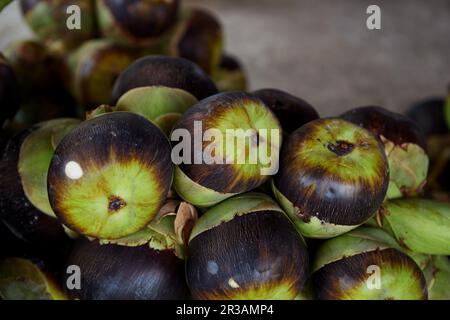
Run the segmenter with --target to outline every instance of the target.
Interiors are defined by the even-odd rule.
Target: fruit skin
[[[362,107],[351,110],[340,116],[344,119],[367,129],[376,135],[382,142],[389,162],[390,174],[390,183],[388,191],[388,199],[410,196],[419,194],[425,184],[429,164],[429,160],[427,154],[427,145],[425,136],[421,130],[412,120],[405,116],[379,107],[367,106],[369,107]]]
[[[95,23],[95,8],[94,1],[88,0],[20,0],[20,8],[28,25],[37,35],[40,39],[50,42],[59,42],[69,48],[73,48],[85,41],[94,37],[96,32]],[[72,5],[79,6],[81,18],[80,21],[81,24],[80,29],[75,29],[69,30],[67,24],[68,20],[70,16],[67,12],[67,8]]]
[[[123,45],[130,46],[147,46],[153,44],[158,41],[160,36],[169,29],[176,19],[179,5],[179,0],[150,0],[146,1],[134,0],[99,0],[97,3],[98,22],[102,35],[111,39]]]
[[[146,56],[135,61],[122,72],[117,79],[113,88],[111,100],[112,104],[116,104],[119,98],[129,90],[140,87],[153,86],[163,86],[185,90],[193,95],[200,100],[217,93],[217,89],[212,81],[206,73],[199,67],[193,63],[185,59],[162,56]]]
[[[185,11],[182,15],[173,32],[173,36],[169,41],[169,46],[168,50],[170,55],[187,59],[197,64],[208,74],[212,74],[221,62],[223,45],[223,34],[221,25],[217,18],[211,13],[202,9],[192,8]]]
[[[217,87],[220,92],[231,91],[247,91],[248,83],[247,77],[244,69],[240,61],[235,57],[231,55],[227,54],[223,54],[220,64],[212,73],[212,77]]]
[[[397,248],[398,246],[390,237],[381,230],[374,228],[362,227],[348,233],[324,242],[318,249],[313,265],[312,286],[315,297],[321,300],[345,300],[349,299],[364,300],[420,300],[427,299],[427,288],[424,276],[418,265],[409,257]],[[378,288],[369,286],[369,284],[375,285],[370,277],[375,273],[368,268],[379,267],[380,283]]]
[[[22,97],[23,96],[30,93],[44,91],[49,88],[53,88],[59,84],[60,84],[59,72],[63,65],[59,57],[53,56],[43,44],[34,40],[21,40],[11,44],[4,52],[4,53],[15,73],[20,87]]]
[[[276,203],[266,195],[255,193],[247,193],[226,200],[211,208],[202,215],[193,229],[189,241],[189,253],[186,265],[186,275],[188,284],[194,299],[294,299],[301,291],[306,280],[308,269],[308,256],[305,244],[301,236]]]
[[[189,294],[184,277],[184,262],[175,256],[173,252],[169,250],[157,251],[145,245],[136,247],[128,247],[117,245],[101,245],[96,242],[82,239],[77,241],[72,253],[68,260],[66,265],[78,265],[81,270],[81,290],[67,290],[72,297],[84,300],[166,300],[187,299]]]
[[[6,59],[0,51],[0,129],[2,128],[3,124],[7,119],[11,119],[15,114],[19,107],[19,88],[16,76],[12,68],[9,64]]]
[[[380,209],[377,218],[378,224],[391,233],[403,247],[415,252],[419,253],[435,255],[450,255],[450,204],[438,201],[415,198],[405,199],[392,200],[385,202]]]
[[[54,151],[56,147],[62,138],[80,124],[81,120],[70,118],[64,118],[46,121],[40,124],[38,129],[30,133],[24,140],[21,145],[17,166],[19,173],[23,190],[27,198],[34,207],[50,216],[55,217],[49,203],[47,189],[47,174]]]
[[[60,286],[50,274],[45,271],[38,265],[29,260],[21,258],[9,258],[0,262],[0,298],[7,300],[66,300],[68,299],[67,295],[63,292]]]
[[[167,197],[172,179],[172,164],[170,156],[170,145],[166,136],[153,124],[141,116],[127,112],[111,112],[85,121],[63,139],[55,150],[48,173],[48,192],[51,206],[57,217],[74,232],[97,238],[116,239],[132,234],[145,227],[155,216]]]
[[[252,92],[252,94],[259,98],[272,110],[279,120],[284,131],[288,133],[291,133],[306,123],[319,118],[317,111],[308,103],[302,99],[289,94],[280,90],[274,89],[262,89]]]
[[[444,113],[445,99],[442,97],[431,97],[418,102],[412,106],[410,108],[407,112],[406,115],[413,120],[426,136],[445,134],[449,132],[448,126],[446,126]]]
[[[282,147],[280,155],[280,169],[273,181],[273,191],[278,201],[294,222],[304,236],[316,238],[329,238],[343,233],[355,228],[370,218],[379,208],[385,197],[389,179],[389,171],[387,161],[380,142],[368,131],[344,120],[331,118],[315,120],[304,125],[292,133]]]
[[[114,83],[119,74],[135,60],[136,54],[129,50],[118,45],[107,39],[94,39],[85,43],[69,56],[67,64],[71,74],[69,82],[70,90],[77,99],[80,105],[86,110],[91,110],[109,101]]]
[[[183,160],[175,170],[173,187],[179,196],[194,205],[204,207],[211,206],[234,195],[252,190],[266,182],[272,172],[263,173],[264,168],[274,168],[278,163],[279,148],[281,144],[281,129],[278,121],[271,111],[258,99],[247,93],[239,92],[228,92],[215,95],[201,101],[185,112],[174,128],[172,136],[173,153],[177,154],[179,144],[190,147],[192,151],[187,162],[183,155]],[[209,152],[210,141],[203,142],[201,146],[196,146],[196,138],[186,142],[183,136],[180,140],[174,139],[174,133],[180,130],[189,132],[190,136],[203,135],[208,129],[219,130],[223,138],[222,151],[218,151],[221,147],[218,143],[212,164],[207,164],[202,157],[199,165],[197,157]],[[262,131],[252,133],[251,141],[255,138],[259,140],[259,144],[250,144],[247,138],[243,145],[244,150],[239,150],[235,142],[232,151],[227,145],[226,131],[231,129],[254,130],[267,130],[267,137],[262,137]],[[270,165],[265,166],[258,158],[253,165],[247,155],[253,152],[266,151],[271,146],[273,154]],[[202,125],[202,131],[196,129],[196,126],[200,121]],[[247,157],[240,162],[238,158],[239,154]]]
[[[61,225],[58,220],[40,211],[31,204],[24,192],[18,168],[18,164],[21,145],[28,135],[37,130],[42,124],[38,124],[11,138],[7,145],[0,163],[0,171],[2,179],[0,185],[0,217],[12,232],[21,239],[29,243],[40,247],[55,248],[55,243],[57,243],[59,248],[63,249],[69,241]]]

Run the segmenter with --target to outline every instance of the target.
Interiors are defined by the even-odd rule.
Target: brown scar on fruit
[[[398,238],[398,242],[400,246],[404,248],[409,250],[408,246],[406,244],[404,238]]]
[[[110,196],[108,200],[108,211],[112,213],[117,212],[121,209],[127,205],[125,201],[121,198],[117,196]]]
[[[297,215],[302,221],[306,223],[310,222],[311,218],[311,217],[307,211],[303,211],[303,212],[297,207],[295,207],[294,210],[295,215]]]

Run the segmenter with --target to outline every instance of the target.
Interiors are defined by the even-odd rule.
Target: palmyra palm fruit
[[[199,67],[193,63],[185,59],[162,56],[146,56],[135,61],[120,74],[115,83],[113,88],[111,100],[112,104],[116,104],[120,97],[128,91],[135,88],[151,86],[163,86],[181,89],[188,92],[200,100],[217,93],[217,89],[212,81],[206,73]]]
[[[69,293],[72,297],[84,300],[156,300],[187,299],[189,295],[184,276],[184,262],[180,259],[170,250],[159,251],[144,245],[133,247],[110,244],[100,244],[96,241],[89,241],[81,238],[76,244],[67,262],[67,266],[75,265],[79,267],[81,272],[81,281],[79,289],[67,288]],[[70,279],[66,275],[66,282]]]
[[[162,34],[170,28],[176,20],[179,6],[179,0],[97,0],[97,7],[98,23],[102,35],[115,41],[123,45],[132,46],[148,46],[158,42]]]
[[[308,103],[302,99],[289,94],[280,90],[274,89],[261,89],[251,93],[259,98],[272,110],[279,120],[285,133],[291,133],[303,125],[311,121],[319,118],[317,111]]]
[[[188,285],[194,298],[199,299],[294,299],[301,291],[306,280],[308,269],[308,256],[305,244],[301,236],[278,205],[267,195],[256,193],[248,193],[230,198],[207,210],[199,219],[192,230],[188,245],[189,253],[186,265],[186,275]]]
[[[223,54],[221,61],[219,65],[212,73],[212,78],[220,92],[231,91],[246,91],[248,84],[246,73],[240,61],[235,57],[228,54]]]
[[[260,186],[268,180],[269,176],[275,174],[278,167],[279,150],[281,143],[281,129],[278,121],[273,113],[258,99],[249,94],[241,92],[229,92],[215,95],[201,101],[186,111],[176,125],[172,133],[171,138],[173,145],[172,158],[176,158],[176,165],[173,187],[179,196],[192,204],[203,207],[211,206],[234,195],[252,190]]]
[[[315,120],[308,123],[296,130],[288,137],[281,150],[280,161],[280,170],[273,180],[273,191],[278,201],[293,220],[299,229],[306,237],[319,238],[329,238],[351,230],[362,224],[372,216],[379,208],[385,197],[389,179],[388,163],[381,144],[369,131],[354,124],[340,119],[331,118]]]
[[[85,110],[91,110],[101,105],[109,102],[113,86],[119,74],[131,64],[137,56],[130,50],[122,47],[106,39],[95,39],[85,43],[74,52],[70,56],[67,63],[71,74],[69,82],[70,90],[74,95]]]
[[[69,48],[73,48],[85,41],[95,36],[96,31],[95,24],[95,1],[89,0],[20,0],[20,6],[26,22],[41,40],[52,42],[59,42]]]
[[[101,115],[81,123],[77,128],[64,137],[58,145],[53,156],[48,173],[48,192],[51,206],[57,217],[72,230],[84,235],[102,239],[118,239],[134,233],[148,225],[155,216],[167,197],[172,179],[173,170],[170,155],[170,144],[164,133],[144,117],[128,112],[113,112]]]
[[[410,257],[403,253],[393,239],[380,229],[366,227],[362,227],[348,233],[324,242],[318,250],[313,264],[312,285],[315,297],[322,300],[418,300],[427,299],[427,288],[424,276],[418,265]]]
[[[200,9],[192,8],[184,11],[181,16],[179,21],[175,27],[170,38],[168,51],[173,56],[185,58],[197,64],[206,72],[210,75],[219,66],[222,57],[223,41],[223,34],[221,25],[217,18],[210,12]]]

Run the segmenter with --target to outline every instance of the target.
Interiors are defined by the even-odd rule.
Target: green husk
[[[231,220],[235,217],[244,215],[250,213],[261,211],[273,211],[285,214],[275,201],[265,194],[253,192],[238,195],[226,200],[207,210],[198,221],[192,230],[189,240],[190,241],[201,233],[213,228],[220,224]]]
[[[55,216],[49,202],[47,190],[47,174],[54,151],[60,140],[81,122],[77,119],[65,118],[61,119],[50,120],[44,123],[36,130],[29,134],[22,144],[20,151],[18,165],[18,169],[24,191],[28,199],[36,208],[50,216]]]
[[[433,256],[430,262],[424,271],[424,274],[427,282],[428,288],[429,300],[450,300],[450,261],[448,257],[444,256]]]
[[[185,200],[190,203],[201,208],[209,207],[214,205],[237,194],[234,193],[220,193],[211,189],[202,186],[193,181],[176,165],[174,172],[173,189]]]
[[[388,140],[384,140],[385,151],[388,159],[390,172],[390,180],[386,198],[391,199],[400,198],[404,196],[410,196],[417,195],[422,189],[426,181],[429,164],[429,160],[425,151],[419,146],[415,144],[409,143],[398,147]]]
[[[435,255],[450,255],[450,204],[438,201],[414,198],[407,199],[390,200],[383,204],[378,214],[378,220],[383,228],[392,234],[403,247],[414,252]]]
[[[308,222],[305,222],[298,217],[296,213],[296,210],[292,202],[287,199],[278,189],[275,185],[272,179],[271,183],[273,192],[276,199],[281,206],[293,222],[298,231],[304,236],[310,238],[326,239],[334,237],[345,233],[358,227],[358,225],[346,226],[348,225],[338,225],[326,222],[321,220],[316,217],[312,216]]]
[[[390,248],[401,250],[399,246],[393,238],[380,228],[367,227],[363,226],[338,237],[328,240],[321,245],[316,254],[316,258],[313,264],[312,269],[313,273],[328,264],[342,259],[346,257],[350,257],[361,253]]]
[[[175,123],[184,112],[198,101],[192,94],[180,89],[161,86],[150,86],[148,87],[141,87],[133,89],[125,93],[118,101],[116,107],[116,111],[126,111],[135,113],[143,116],[154,123],[168,135]]]

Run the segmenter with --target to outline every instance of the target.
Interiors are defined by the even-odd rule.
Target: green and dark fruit
[[[186,111],[175,126],[172,133],[173,153],[179,156],[181,160],[175,170],[174,182],[173,186],[178,195],[187,201],[195,205],[204,207],[211,206],[234,195],[252,190],[264,184],[278,169],[278,159],[282,136],[280,125],[274,114],[264,104],[261,100],[247,93],[239,92],[228,92],[215,95],[201,101]],[[194,139],[184,140],[186,132]],[[212,135],[202,141],[197,140],[207,136],[207,132]],[[229,132],[233,133],[230,137]]]
[[[164,32],[170,28],[177,18],[179,0],[100,0],[95,2],[97,3],[97,11],[99,27],[103,36],[110,38],[121,44],[131,46],[147,46],[155,43]]]
[[[19,107],[19,88],[17,79],[14,72],[12,68],[9,64],[4,56],[0,52],[0,130],[2,127],[4,122],[8,119],[12,119]]]
[[[319,118],[317,111],[308,103],[302,99],[277,89],[263,89],[252,92],[252,94],[259,98],[272,110],[279,120],[283,129],[287,133],[291,133],[306,123]]]
[[[316,298],[322,300],[426,300],[428,295],[424,276],[420,268],[410,257],[391,245],[396,245],[389,240],[388,244],[384,241],[388,235],[382,235],[382,239],[372,236],[382,232],[382,230],[372,230],[372,228],[361,228],[323,243],[318,250],[313,266],[312,287]]]
[[[445,119],[444,111],[445,99],[440,97],[430,98],[419,102],[415,104],[408,110],[406,115],[414,121],[420,128],[424,134],[428,137],[432,135],[439,135],[449,133],[450,131],[446,124]]]
[[[184,276],[184,261],[176,257],[173,251],[169,250],[158,251],[150,248],[146,245],[135,247],[129,247],[117,245],[101,245],[96,241],[91,242],[81,238],[76,244],[67,262],[67,266],[74,265],[79,266],[81,271],[81,290],[65,288],[72,297],[84,300],[162,300],[188,299],[189,295]]]
[[[189,253],[186,265],[186,274],[188,285],[194,298],[202,299],[294,299],[301,291],[305,283],[308,272],[308,255],[305,244],[301,236],[278,205],[266,195],[255,193],[247,193],[226,200],[204,213],[193,228],[189,241],[188,249]]]
[[[162,56],[146,56],[135,61],[120,74],[114,85],[112,93],[112,104],[116,104],[119,98],[129,90],[140,87],[155,86],[163,86],[185,90],[200,100],[217,93],[217,88],[209,77],[200,67],[185,59]]]
[[[377,136],[379,140],[383,143],[385,152],[389,162],[390,176],[390,180],[388,192],[388,198],[398,198],[404,196],[420,194],[425,184],[429,165],[429,160],[427,154],[427,147],[426,138],[419,126],[409,118],[403,115],[378,107],[369,106],[354,109],[345,113],[340,117],[367,129]]]
[[[101,105],[109,102],[113,86],[120,73],[133,62],[136,57],[130,50],[119,46],[109,40],[103,39],[97,39],[86,42],[73,53],[71,55],[68,60],[68,64],[70,72],[70,90],[77,99],[80,105],[86,110],[91,110]]]
[[[72,230],[78,233],[101,239],[117,239],[132,234],[145,227],[156,215],[167,197],[172,179],[173,170],[171,161],[169,141],[162,131],[143,117],[129,112],[113,112],[101,115],[84,122],[63,138],[54,153],[48,173],[48,193],[51,206],[57,217]]]
[[[211,75],[221,62],[223,43],[223,36],[221,24],[214,15],[207,11],[199,9],[188,9],[182,15],[181,20],[176,27],[170,40],[169,49],[170,54],[177,57],[185,58],[197,64],[206,72]]]
[[[369,131],[354,124],[340,119],[331,118],[315,120],[306,124],[295,131],[288,137],[281,150],[280,161],[280,169],[273,181],[274,194],[279,202],[305,236],[316,238],[326,238],[338,235],[355,228],[370,218],[379,208],[385,197],[389,180],[389,168],[382,144]]]
[[[245,71],[240,61],[235,57],[231,55],[227,54],[223,54],[221,61],[219,65],[212,73],[212,78],[220,92],[231,91],[247,91],[248,82]]]
[[[34,40],[23,40],[14,43],[7,48],[4,53],[15,73],[19,84],[22,96],[32,93],[45,91],[49,88],[52,88],[60,84],[60,72],[62,68],[62,60],[49,52],[45,45]]]
[[[59,247],[63,248],[68,239],[61,225],[58,220],[35,207],[27,196],[23,186],[21,174],[19,170],[19,163],[22,146],[29,136],[38,131],[42,124],[39,124],[11,138],[4,151],[0,164],[1,181],[0,186],[0,217],[14,234],[23,240],[40,247],[53,247],[57,242]]]
[[[26,22],[41,40],[52,42],[59,42],[69,48],[73,48],[85,41],[95,36],[95,6],[94,1],[90,0],[20,0],[20,6]],[[68,29],[68,26],[77,22],[76,15],[81,16],[79,28]]]

